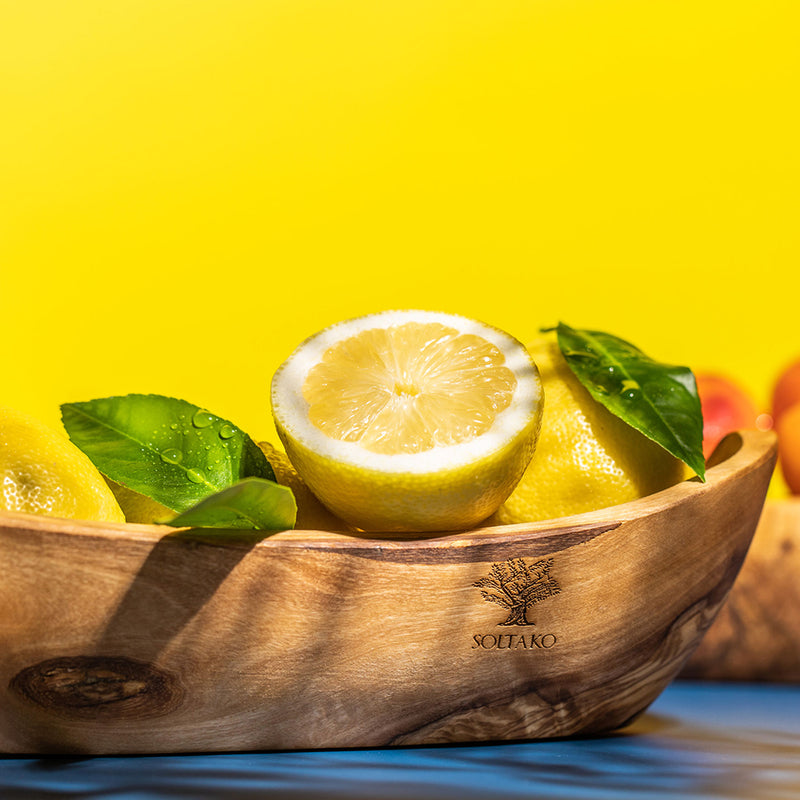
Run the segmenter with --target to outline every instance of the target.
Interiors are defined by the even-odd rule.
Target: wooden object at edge
[[[162,527],[81,523],[20,515],[0,516],[0,752],[98,754],[358,747],[540,738],[601,733],[622,727],[643,711],[677,675],[724,602],[752,539],[775,460],[775,436],[747,432],[729,437],[705,484],[693,479],[633,503],[552,522],[487,528],[429,538],[386,539],[310,531],[287,531],[259,541],[231,541],[194,531],[167,534]]]
[[[767,500],[747,556],[726,603],[681,674],[683,678],[739,681],[800,682],[800,497],[782,500]]]

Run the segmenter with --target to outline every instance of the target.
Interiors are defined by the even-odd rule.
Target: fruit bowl
[[[618,729],[640,714],[678,674],[721,608],[746,554],[760,514],[776,455],[772,433],[745,432],[729,436],[719,447],[705,484],[694,478],[637,501],[595,512],[532,524],[500,526],[432,536],[384,537],[294,529],[261,539],[139,525],[87,523],[11,514],[0,516],[0,621],[0,750],[7,753],[106,754],[391,746],[593,735]]]

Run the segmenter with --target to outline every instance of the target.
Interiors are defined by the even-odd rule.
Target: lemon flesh
[[[456,315],[422,311],[391,311],[339,323],[306,340],[277,371],[272,382],[272,405],[276,428],[292,464],[309,488],[333,513],[355,528],[372,531],[437,531],[469,528],[489,516],[512,491],[533,454],[541,417],[542,392],[538,372],[525,348],[514,338],[496,328]]]
[[[662,490],[684,479],[686,474],[683,463],[594,400],[572,371],[560,351],[555,336],[543,336],[528,348],[539,369],[546,398],[540,435],[535,454],[518,486],[490,521],[500,524],[529,522],[562,517],[616,505]]]
[[[87,456],[65,437],[32,417],[12,409],[0,408],[0,510],[75,519],[124,522],[125,518],[113,494],[100,473]]]

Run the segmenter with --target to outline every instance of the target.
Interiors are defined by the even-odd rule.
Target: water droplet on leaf
[[[161,452],[161,458],[165,463],[178,464],[182,459],[182,452],[175,448],[169,448]]]
[[[219,436],[223,439],[229,439],[233,437],[236,433],[236,429],[232,426],[228,424],[224,424],[221,428],[219,432]]]
[[[211,426],[214,420],[214,416],[209,412],[200,408],[192,417],[192,424],[197,428],[205,428]]]
[[[205,479],[205,477],[201,471],[195,469],[191,469],[187,471],[187,478],[194,483],[202,483]]]

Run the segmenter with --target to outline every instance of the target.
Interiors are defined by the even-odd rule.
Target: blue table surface
[[[121,798],[125,800],[152,798],[227,798],[238,800],[253,798],[319,799],[394,798],[445,799],[543,798],[620,799],[629,798],[743,798],[761,800],[800,798],[800,685],[720,684],[678,681],[670,686],[638,721],[616,734],[597,738],[517,743],[355,750],[78,758],[0,757],[0,799],[25,798]]]

